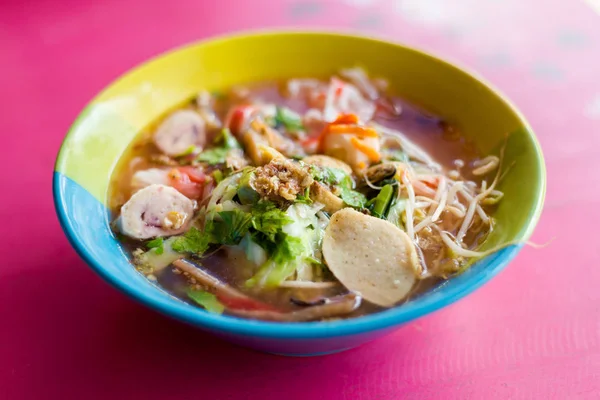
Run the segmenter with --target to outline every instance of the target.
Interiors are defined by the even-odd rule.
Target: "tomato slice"
[[[188,166],[183,166],[185,167],[179,167],[178,169],[182,174],[186,174],[192,182],[198,183],[202,183],[202,184],[206,182],[206,175],[202,169],[200,168]]]
[[[218,300],[226,306],[226,308],[232,309],[253,311],[254,310],[260,310],[277,311],[274,307],[268,304],[252,298],[248,297],[234,297],[226,296],[222,295],[217,295]]]
[[[229,128],[230,131],[233,135],[238,136],[243,132],[248,125],[251,114],[255,111],[255,107],[248,105],[241,105],[233,108],[229,113],[226,119],[225,126]]]
[[[170,186],[171,186],[190,199],[199,199],[203,193],[203,187],[206,177],[203,173],[192,167],[181,167],[177,168],[173,168],[169,173]]]

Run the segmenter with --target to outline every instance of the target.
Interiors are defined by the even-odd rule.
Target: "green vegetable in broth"
[[[186,233],[179,237],[175,238],[171,246],[174,251],[182,253],[191,253],[200,256],[208,249],[211,239],[211,235],[200,231],[196,227],[191,227]]]
[[[164,239],[161,237],[154,239],[146,243],[146,247],[149,249],[153,249],[156,254],[159,255],[163,254],[164,250]]]
[[[275,242],[277,233],[281,232],[284,225],[285,226],[293,221],[287,216],[285,212],[276,207],[274,203],[267,201],[261,201],[254,206],[252,210],[252,227],[257,231],[265,235],[270,241]]]
[[[201,306],[209,312],[217,314],[222,314],[225,309],[225,307],[217,298],[214,294],[205,291],[197,290],[193,290],[191,289],[187,291],[187,295],[195,302]]]
[[[277,107],[276,110],[275,120],[276,126],[283,126],[287,131],[291,132],[295,132],[300,131],[304,129],[301,116],[288,108],[284,107]]]

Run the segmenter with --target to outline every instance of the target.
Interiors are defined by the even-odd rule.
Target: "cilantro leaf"
[[[319,166],[311,165],[309,170],[314,180],[324,183],[330,186],[340,185],[348,178],[350,179],[350,183],[352,183],[351,178],[342,170],[337,168],[323,167]]]
[[[187,295],[195,302],[201,306],[209,312],[217,314],[222,314],[225,309],[225,307],[217,298],[214,294],[205,291],[197,290],[191,290],[191,289],[187,291]]]
[[[177,252],[184,253],[189,252],[197,255],[201,255],[208,249],[211,237],[209,233],[199,231],[196,227],[192,227],[181,236],[176,238],[171,245],[172,249]]]
[[[295,112],[288,108],[284,107],[277,107],[276,110],[275,120],[276,126],[281,126],[285,127],[286,131],[293,132],[304,130],[304,125],[303,127],[301,116]]]
[[[341,192],[340,196],[344,202],[349,206],[355,208],[362,208],[366,205],[367,200],[365,195],[357,191],[353,190],[354,183],[351,177],[346,175],[346,176],[342,181],[340,185]]]
[[[351,207],[356,208],[363,208],[367,200],[364,194],[348,188],[343,188],[341,192],[341,197],[344,203]]]
[[[164,240],[162,237],[158,237],[146,243],[146,247],[149,249],[154,249],[155,254],[160,255],[164,253]]]
[[[291,218],[287,216],[285,212],[276,207],[274,203],[266,201],[260,201],[252,208],[252,227],[257,231],[265,235],[267,239],[273,242],[277,241],[275,235],[282,230],[283,226],[293,222]]]
[[[218,144],[219,146],[201,152],[196,158],[198,161],[205,162],[211,165],[221,164],[225,163],[229,152],[229,150],[242,148],[239,143],[226,127],[215,140],[215,144]]]
[[[290,236],[280,231],[276,237],[277,243],[274,251],[270,259],[266,261],[252,277],[245,282],[246,287],[253,287],[257,285],[268,287],[276,287],[293,273],[296,269],[298,265],[298,258],[308,251],[301,238]]]
[[[287,263],[293,261],[305,251],[305,247],[301,239],[297,237],[291,236],[281,232],[278,236],[278,245],[275,250],[272,256],[273,261],[278,264],[282,264]]]
[[[232,149],[241,148],[241,146],[235,137],[233,136],[228,128],[224,128],[216,139],[216,143],[221,143],[221,146],[227,149]]]
[[[310,198],[310,189],[308,186],[305,190],[304,194],[298,194],[295,200],[295,203],[301,203],[309,205],[312,204],[312,200]]]
[[[201,152],[196,158],[198,161],[205,162],[211,165],[222,164],[226,162],[226,159],[229,149],[218,147]]]
[[[217,213],[222,219],[222,221],[213,221],[213,225],[211,230],[214,237],[220,244],[235,245],[239,243],[248,231],[252,222],[252,217],[250,213],[247,213],[238,209],[235,209],[231,211],[224,211]]]

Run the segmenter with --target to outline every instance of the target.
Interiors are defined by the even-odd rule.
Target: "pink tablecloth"
[[[0,100],[3,172],[0,202],[2,265],[0,269],[0,399],[102,398],[303,399],[551,399],[598,398],[600,394],[600,258],[598,237],[600,181],[594,171],[600,169],[600,18],[591,4],[566,0],[444,0],[246,1],[229,2],[192,0],[163,2],[143,0],[78,1],[74,0],[6,0],[0,3]],[[459,303],[402,328],[383,340],[337,355],[309,359],[281,358],[234,347],[160,316],[128,300],[96,277],[69,247],[54,214],[51,193],[52,168],[56,152],[67,129],[86,102],[113,78],[150,56],[183,43],[234,30],[284,25],[353,28],[427,49],[477,69],[512,98],[530,120],[545,150],[549,178],[546,208],[533,240],[541,242],[557,238],[550,246],[541,250],[526,248],[509,268],[490,284]]]

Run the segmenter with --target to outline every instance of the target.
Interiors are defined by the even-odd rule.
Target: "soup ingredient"
[[[171,186],[190,199],[198,199],[203,196],[204,189],[204,185],[208,180],[201,167],[193,167],[187,166],[183,167],[173,168],[168,171],[169,185]]]
[[[155,239],[147,243],[146,247],[150,249],[146,251],[140,248],[133,251],[133,263],[139,268],[147,274],[159,272],[176,260],[180,259],[184,256],[173,249],[172,246],[177,239],[175,236],[162,241],[160,245],[154,247],[158,242],[155,240],[162,240],[162,238]]]
[[[125,171],[112,201],[121,213],[117,226],[135,240],[126,240],[136,268],[165,289],[195,305],[217,313],[276,321],[303,321],[356,316],[399,304],[415,293],[468,268],[471,260],[490,253],[477,250],[495,225],[490,211],[504,196],[496,187],[502,179],[502,154],[478,157],[464,139],[446,134],[454,129],[439,117],[428,115],[400,99],[388,97],[385,82],[369,78],[362,70],[353,67],[328,80],[296,79],[288,81],[287,92],[274,85],[257,88],[238,87],[214,97],[205,91],[166,118],[153,133],[154,143],[143,140],[131,147],[131,157],[123,163]]]
[[[297,113],[285,107],[276,107],[276,114],[274,119],[277,126],[283,126],[286,131],[294,133],[304,130],[302,122],[302,117]]]
[[[285,159],[276,159],[263,166],[256,168],[253,177],[250,182],[251,187],[263,198],[276,202],[293,201],[299,194],[303,194],[309,186],[313,183],[313,179],[309,172],[307,167],[303,166],[296,162]]]
[[[229,129],[223,129],[215,141],[216,147],[203,151],[197,156],[196,160],[213,165],[226,163],[228,157],[231,153],[235,153],[241,147],[237,140],[232,135]]]
[[[356,114],[362,122],[371,120],[375,111],[375,104],[364,97],[358,89],[353,85],[347,83],[335,77],[332,77],[326,92],[323,108],[323,114],[326,121],[334,121],[339,114],[350,113]]]
[[[386,221],[360,213],[347,207],[334,214],[325,232],[323,243],[323,255],[330,270],[345,287],[362,295],[364,299],[381,306],[390,307],[407,296],[416,282],[419,262],[414,244],[403,231]]]
[[[357,175],[361,175],[365,168],[371,164],[380,160],[380,141],[377,131],[359,124],[357,115],[352,114],[342,114],[333,122],[326,126],[320,140],[320,150],[327,155],[341,160],[350,165],[353,170]]]
[[[286,158],[279,151],[272,147],[270,142],[258,133],[252,130],[247,130],[242,135],[242,142],[244,145],[244,149],[254,164],[259,166],[267,163],[276,158]]]
[[[314,182],[310,188],[310,197],[314,202],[322,204],[324,206],[324,210],[329,213],[332,214],[339,210],[343,208],[345,204],[343,200],[332,193],[329,188],[318,182]]]
[[[310,155],[312,156],[304,157],[302,160],[304,163],[321,167],[336,169],[343,171],[347,175],[352,175],[352,169],[349,165],[342,161],[338,159],[325,155]]]
[[[214,294],[219,301],[229,309],[252,310],[274,310],[274,307],[256,300],[225,283],[224,283],[206,271],[198,267],[189,261],[181,259],[173,262],[174,267],[187,277],[191,284],[195,286],[195,290],[201,290],[201,288]]]
[[[387,179],[393,178],[396,174],[397,170],[396,166],[392,163],[383,163],[372,166],[365,171],[364,178],[366,184],[372,188],[377,189],[377,184]]]
[[[169,169],[167,168],[148,168],[150,169],[136,171],[132,176],[131,181],[131,191],[136,192],[141,189],[150,185],[154,184],[169,185],[169,179],[168,175]]]
[[[206,142],[205,122],[198,113],[190,110],[181,110],[175,112],[165,119],[157,129],[154,135],[154,142],[160,151],[169,156],[178,156],[188,151],[191,147],[195,147],[201,150],[204,146]]]
[[[219,302],[216,296],[212,293],[200,290],[188,290],[187,295],[195,302],[200,305],[209,312],[217,314],[222,314],[225,308],[223,304]]]
[[[119,222],[121,232],[125,235],[135,239],[145,239],[175,235],[185,231],[188,226],[194,211],[194,203],[176,190],[168,186],[154,184],[138,191],[122,206]]]
[[[353,292],[348,294],[339,296],[325,300],[324,304],[309,306],[300,310],[286,313],[274,311],[254,311],[232,310],[231,314],[241,317],[271,321],[286,322],[302,322],[318,320],[326,318],[342,317],[351,313],[359,307],[361,303],[361,297]]]
[[[381,190],[374,200],[372,210],[373,215],[380,218],[386,219],[393,200],[396,196],[393,185],[387,183]]]

